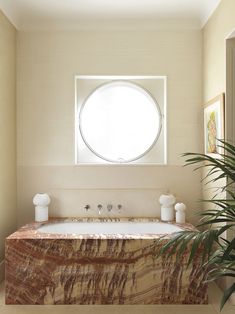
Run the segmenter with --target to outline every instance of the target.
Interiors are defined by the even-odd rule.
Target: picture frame
[[[221,153],[223,153],[223,151],[219,144],[218,140],[224,139],[225,130],[224,121],[225,99],[225,95],[226,94],[222,93],[208,102],[204,106],[204,153],[211,156],[219,158]]]

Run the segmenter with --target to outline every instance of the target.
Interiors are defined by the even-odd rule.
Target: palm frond
[[[227,289],[226,289],[222,298],[221,303],[220,309],[221,311],[223,307],[230,297],[235,291],[235,283],[234,283]]]
[[[225,179],[223,186],[219,186],[216,190],[212,199],[206,200],[202,200],[202,202],[211,204],[212,208],[199,213],[200,217],[198,227],[209,227],[204,231],[184,231],[177,233],[161,247],[159,254],[164,254],[168,256],[176,255],[176,259],[183,255],[188,256],[187,265],[188,267],[196,257],[200,262],[202,267],[208,270],[207,277],[207,281],[213,281],[221,277],[230,277],[235,278],[235,238],[231,239],[224,238],[224,234],[230,230],[234,230],[235,224],[235,146],[223,140],[219,140],[219,147],[223,149],[219,158],[215,158],[210,155],[194,153],[185,153],[182,155],[185,159],[185,166],[195,166],[194,171],[204,168],[208,170],[202,181],[207,185],[211,183],[215,184],[216,182],[221,183],[221,179]],[[235,290],[235,282],[225,291],[221,303],[221,309]],[[226,194],[225,198],[221,197],[222,193]]]

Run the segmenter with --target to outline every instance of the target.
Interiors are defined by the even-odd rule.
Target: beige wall
[[[222,0],[221,3],[216,10],[203,29],[203,95],[204,103],[219,94],[225,92],[226,86],[226,39],[228,35],[235,31],[235,0]]]
[[[96,204],[107,195],[107,202],[121,202],[126,205],[122,215],[153,216],[159,215],[158,195],[160,191],[176,193],[179,200],[185,201],[190,209],[188,214],[192,220],[192,211],[201,207],[195,202],[201,197],[200,174],[194,173],[189,169],[183,169],[180,154],[187,151],[201,151],[202,120],[201,103],[201,32],[197,30],[177,31],[114,31],[18,32],[18,71],[17,80],[18,90],[17,94],[18,114],[17,122],[18,142],[18,220],[20,225],[33,219],[32,196],[39,191],[48,191],[54,200],[53,215],[57,211],[58,215],[65,216],[75,215],[84,216],[82,206],[91,201]],[[168,166],[74,166],[74,78],[75,74],[106,75],[168,75]],[[133,191],[140,191],[147,198],[151,194],[152,205],[146,209],[133,202]],[[109,189],[118,192],[108,199]],[[130,192],[120,196],[120,188]],[[148,189],[152,190],[156,189],[156,195],[149,193]],[[71,193],[66,199],[68,189]],[[97,215],[94,210],[90,215]],[[101,193],[94,192],[98,189]]]
[[[226,119],[225,123],[226,127],[226,138],[230,140],[235,139],[235,134],[231,134],[231,130],[234,130],[233,124],[235,123],[234,118],[234,103],[231,103],[231,97],[230,92],[226,83],[226,65],[226,38],[235,31],[235,0],[222,0],[220,4],[206,25],[203,30],[203,95],[204,103],[210,99],[223,92],[226,92]],[[233,283],[232,278],[225,278],[220,284],[222,288],[228,287]],[[208,199],[210,196],[207,189],[204,193],[204,198]],[[235,304],[235,295],[233,295],[230,300]],[[222,187],[226,184],[225,180],[221,183]]]
[[[1,263],[4,257],[4,245],[5,237],[11,233],[16,228],[16,142],[15,127],[16,123],[15,106],[15,84],[16,76],[15,72],[16,46],[16,31],[0,10],[0,175],[0,253],[0,275],[1,273]]]
[[[235,30],[235,0],[222,0],[220,4],[203,29],[203,97],[204,103],[208,101],[223,92],[223,93],[227,92],[226,87],[226,40]],[[226,93],[226,119],[225,124],[226,134],[226,138],[230,140],[234,139],[235,134],[231,134],[232,126],[234,123],[234,105],[227,101],[232,97]],[[212,190],[208,189],[204,191],[204,198],[212,197]],[[225,185],[225,180],[223,180],[222,185]]]

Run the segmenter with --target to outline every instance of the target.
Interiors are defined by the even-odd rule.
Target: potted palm
[[[201,267],[204,267],[207,271],[207,281],[214,281],[222,277],[230,277],[235,278],[235,193],[234,189],[235,177],[235,146],[232,145],[225,141],[220,141],[220,147],[224,148],[220,158],[214,158],[209,155],[193,153],[186,153],[182,156],[186,157],[186,165],[193,165],[198,164],[197,169],[204,167],[208,168],[207,174],[205,178],[207,183],[212,182],[216,182],[224,178],[226,183],[225,185],[219,188],[221,193],[221,191],[226,193],[227,197],[223,198],[219,197],[220,193],[216,193],[215,197],[211,199],[202,201],[211,204],[212,209],[199,212],[200,218],[198,226],[201,231],[184,231],[176,233],[173,238],[164,245],[161,250],[161,254],[172,255],[177,249],[177,255],[179,256],[184,253],[190,246],[190,251],[188,259],[188,265],[192,263],[193,259],[198,252],[198,248],[203,248],[200,258]],[[235,290],[235,282],[225,290],[221,302],[221,309]]]

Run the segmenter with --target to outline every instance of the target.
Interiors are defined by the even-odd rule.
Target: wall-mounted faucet
[[[122,205],[120,204],[117,205],[118,211],[120,213],[122,209]]]
[[[97,207],[98,207],[98,213],[100,216],[101,212],[101,211],[103,207],[100,203]]]
[[[105,208],[110,213],[116,206],[116,208],[119,214],[120,213],[121,213],[123,206],[120,204],[119,204],[115,206],[112,204],[110,203],[109,202]],[[102,204],[98,204],[97,207],[98,211],[98,215],[101,215],[102,211],[104,210],[104,208]],[[89,212],[87,211],[91,210],[91,205],[87,204],[83,207],[85,212]]]
[[[113,205],[112,204],[108,204],[107,207],[108,212],[112,212],[111,211],[113,207]]]
[[[88,204],[84,206],[84,210],[87,211],[90,209],[90,205]]]

